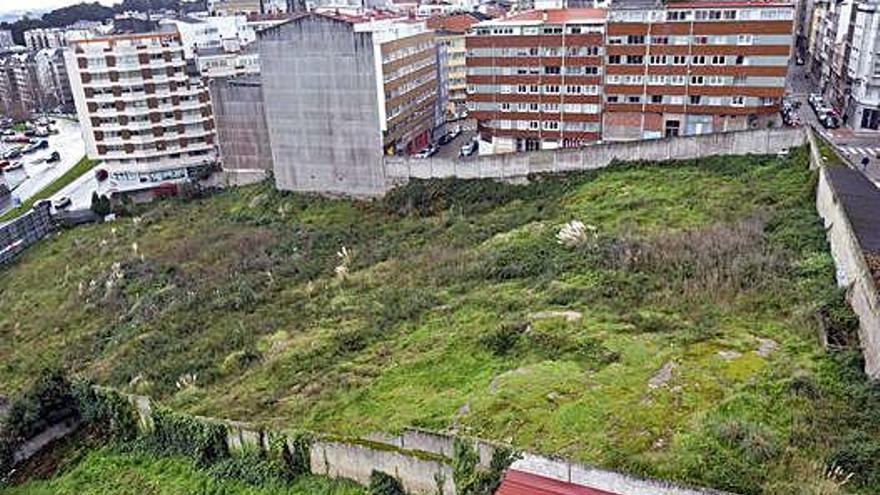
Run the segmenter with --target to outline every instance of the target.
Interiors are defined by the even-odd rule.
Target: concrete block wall
[[[550,173],[598,169],[606,167],[614,161],[661,161],[679,159],[689,159],[715,155],[758,154],[775,154],[783,149],[802,145],[805,141],[805,131],[800,128],[783,128],[779,129],[761,129],[642,141],[619,142],[574,149],[530,152],[480,156],[469,160],[435,157],[423,159],[399,156],[385,157],[385,169],[389,183],[400,184],[412,178],[422,179],[455,177],[463,179],[488,178],[506,179],[524,177],[531,174]]]
[[[0,266],[4,265],[29,246],[43,238],[50,233],[52,226],[50,212],[50,206],[48,202],[39,202],[33,209],[11,221],[0,225]]]
[[[217,131],[217,137],[223,169],[258,170],[269,171],[273,169],[273,162],[265,116],[262,88],[257,77],[248,76],[237,78],[217,78],[211,81],[209,86]]]
[[[407,493],[431,495],[437,494],[452,495],[456,493],[453,479],[452,466],[445,462],[432,459],[402,450],[377,448],[362,444],[334,441],[318,440],[312,443],[310,452],[311,470],[313,474],[324,475],[334,478],[342,477],[350,479],[367,486],[374,469],[396,477],[400,481]]]
[[[880,379],[880,301],[874,279],[865,259],[863,248],[846,212],[842,199],[836,189],[828,169],[823,163],[815,145],[812,145],[811,165],[819,170],[819,177],[816,194],[816,208],[825,225],[827,238],[836,268],[838,285],[847,289],[847,300],[859,320],[859,336],[865,361],[865,373],[873,379]],[[810,139],[815,144],[815,137],[811,135]]]

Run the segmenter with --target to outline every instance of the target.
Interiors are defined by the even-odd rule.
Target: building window
[[[706,63],[706,57],[703,55],[692,56],[692,62],[690,62],[694,65],[705,65]]]
[[[665,123],[665,137],[669,138],[670,137],[675,137],[679,136],[680,132],[680,121],[676,120],[667,120]]]
[[[540,122],[538,121],[529,121],[529,129],[532,130],[539,130],[540,128]]]
[[[753,42],[753,36],[750,34],[741,34],[737,36],[737,44],[740,45],[751,45]]]
[[[560,67],[558,66],[545,66],[544,69],[544,73],[547,74],[552,74],[557,75],[555,74],[560,74]]]
[[[709,37],[707,36],[695,36],[694,39],[694,44],[699,45],[705,45],[709,43]]]
[[[674,55],[672,58],[672,64],[675,65],[686,65],[687,61],[687,56],[685,55]]]
[[[694,105],[700,105],[702,101],[702,96],[700,95],[690,95],[689,100],[689,104]]]
[[[722,55],[716,55],[712,56],[711,61],[712,65],[725,65],[726,61],[726,57]]]
[[[667,56],[665,55],[651,55],[649,61],[650,65],[666,65],[667,61]]]
[[[554,131],[559,129],[559,122],[557,121],[543,121],[542,124],[542,128],[545,130],[554,130]]]
[[[609,95],[606,97],[606,101],[609,103],[618,103],[619,101],[619,96],[617,95]]]
[[[698,76],[700,75],[696,76],[691,76],[691,79],[690,84],[693,85],[703,85],[704,83],[704,76]]]
[[[663,99],[663,96],[661,95],[651,95],[651,103],[655,104],[659,104],[662,103]]]
[[[737,55],[735,60],[735,64],[738,65],[748,65],[747,63],[747,59],[746,57],[741,55]]]
[[[631,35],[627,36],[627,44],[633,45],[634,44],[640,45],[641,44],[645,44],[645,37],[642,35]]]
[[[731,106],[736,106],[740,107],[744,106],[745,102],[743,96],[733,96],[731,99]]]
[[[627,103],[641,103],[641,96],[637,95],[629,95],[627,98]]]
[[[651,42],[652,44],[661,45],[668,45],[669,43],[669,38],[666,36],[652,36],[651,38]]]
[[[621,56],[619,55],[610,55],[608,58],[608,64],[613,65],[617,64],[621,64]]]

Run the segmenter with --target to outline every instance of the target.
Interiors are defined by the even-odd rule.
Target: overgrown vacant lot
[[[270,481],[261,486],[255,483],[247,483],[231,476],[223,470],[228,468],[228,464],[208,470],[199,469],[190,459],[181,457],[157,457],[143,452],[107,449],[99,449],[91,451],[79,452],[74,456],[62,460],[57,473],[49,473],[48,479],[40,479],[38,472],[32,475],[32,480],[5,490],[0,487],[0,495],[179,495],[185,494],[224,495],[365,495],[365,490],[349,482],[338,482],[316,477],[304,477],[292,482]]]
[[[0,275],[0,387],[17,389],[42,366],[56,361],[101,383],[160,398],[173,407],[195,413],[345,434],[392,431],[411,425],[462,432],[632,472],[699,483],[745,493],[837,493],[836,483],[852,472],[847,491],[876,493],[880,486],[880,393],[861,374],[851,316],[834,285],[834,269],[813,204],[814,175],[807,169],[804,149],[789,157],[724,157],[675,164],[619,166],[600,172],[536,180],[527,185],[442,181],[413,183],[374,203],[328,200],[276,192],[270,185],[233,190],[195,202],[164,202],[113,224],[80,228],[38,245]],[[559,227],[574,219],[590,226],[575,246],[557,243]],[[822,328],[840,350],[827,352],[817,343]]]

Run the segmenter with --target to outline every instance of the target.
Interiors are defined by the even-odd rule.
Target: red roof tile
[[[573,484],[545,477],[510,469],[506,473],[500,486],[494,495],[620,495],[614,493]]]
[[[501,21],[537,21],[544,20],[549,23],[554,23],[575,22],[581,20],[600,20],[605,18],[606,14],[606,9],[582,8],[569,8],[565,9],[532,10],[516,14]]]
[[[440,29],[458,33],[464,33],[473,25],[480,21],[470,14],[454,14],[452,15],[439,15],[431,17],[427,21],[427,27],[431,29]]]

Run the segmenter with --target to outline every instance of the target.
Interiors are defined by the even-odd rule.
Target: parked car
[[[820,118],[820,122],[825,128],[830,129],[835,129],[840,127],[840,119],[836,115],[830,114],[826,114]]]
[[[790,153],[790,149],[788,148],[783,148],[778,152],[777,153],[777,157],[782,158],[783,158],[787,157]]]
[[[23,167],[23,163],[19,161],[15,162],[13,162],[5,167],[3,168],[4,172],[8,172],[22,169]]]
[[[59,152],[55,151],[53,151],[50,156],[50,157],[46,159],[47,164],[48,163],[52,163],[60,161],[61,158]]]
[[[476,152],[478,146],[476,140],[473,140],[461,146],[460,152],[460,156],[469,156]]]
[[[801,57],[797,57],[796,60],[796,65],[800,65],[798,66],[804,65],[805,62],[803,58]]]
[[[64,196],[57,199],[53,204],[54,208],[57,210],[62,210],[70,207],[72,203],[71,198]]]
[[[17,146],[8,150],[4,153],[2,157],[5,159],[12,159],[21,156],[22,148],[23,147]]]
[[[46,127],[40,127],[42,128],[38,128],[35,132],[35,136],[38,137],[48,137],[50,134],[50,130]]]
[[[436,154],[438,150],[436,146],[432,145],[428,146],[414,155],[415,158],[427,158]]]

